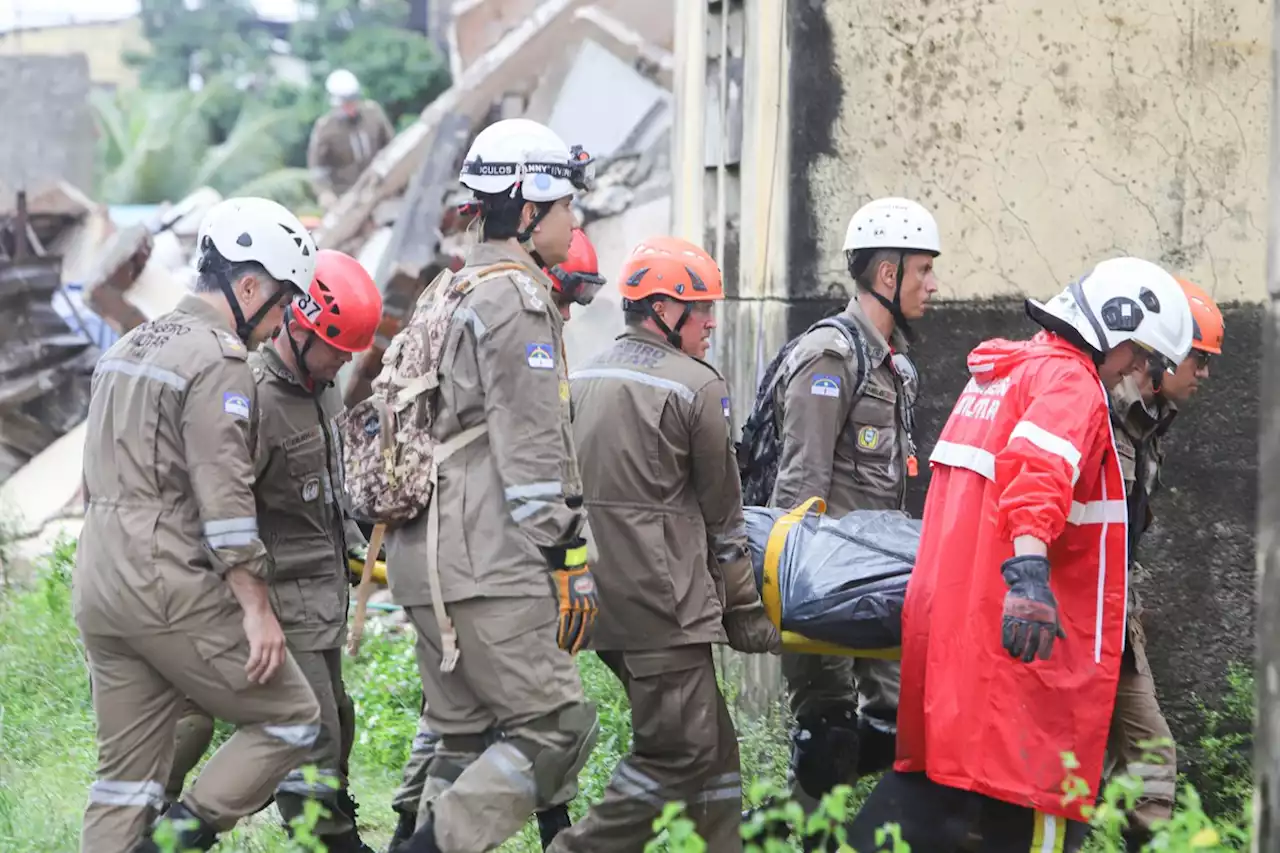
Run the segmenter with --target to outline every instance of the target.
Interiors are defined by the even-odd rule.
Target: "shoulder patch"
[[[224,413],[228,414],[241,419],[248,420],[250,416],[250,399],[245,395],[234,392],[224,392],[222,406]]]
[[[830,397],[840,397],[840,391],[841,379],[838,375],[824,374],[816,374],[812,379],[810,387],[810,391],[811,395]]]
[[[724,417],[728,420],[731,420],[731,412],[730,397],[721,397],[721,405]]]
[[[215,330],[214,335],[218,342],[222,353],[224,357],[242,360],[247,360],[249,353],[248,349],[242,341],[232,333],[221,330]]]
[[[526,348],[526,362],[530,368],[544,370],[554,370],[556,365],[552,345],[548,343],[527,343]]]

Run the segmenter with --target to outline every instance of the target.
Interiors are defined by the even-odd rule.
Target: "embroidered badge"
[[[219,333],[227,349],[234,351],[240,351],[244,349],[244,345],[240,339],[228,333]]]
[[[314,501],[318,498],[320,490],[320,480],[317,478],[311,478],[304,483],[302,489],[302,497],[303,501],[308,502]]]
[[[869,450],[874,450],[878,446],[880,438],[880,433],[875,427],[867,426],[859,430],[857,438],[858,445],[863,448]]]
[[[731,415],[730,398],[726,397],[721,399],[721,403],[723,414],[726,420],[731,420]]]
[[[551,344],[531,343],[526,345],[526,358],[528,366],[535,369],[554,370],[555,364]]]
[[[248,419],[250,415],[250,403],[248,397],[234,392],[225,392],[223,395],[223,409],[225,413],[244,419]]]
[[[811,395],[831,397],[839,397],[840,393],[840,377],[833,375],[829,375],[820,374],[814,376],[811,385]]]
[[[568,382],[562,379],[559,384],[559,392],[561,401],[566,403],[570,401],[570,386]]]

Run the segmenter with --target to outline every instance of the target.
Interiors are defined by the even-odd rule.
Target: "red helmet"
[[[301,327],[314,332],[321,340],[339,350],[354,353],[371,347],[382,316],[382,299],[374,280],[358,261],[345,253],[333,250],[322,250],[317,253],[315,274],[307,295],[296,298],[290,308],[294,318]]]
[[[582,228],[575,228],[572,233],[568,256],[565,262],[544,270],[551,280],[555,292],[576,303],[587,306],[607,280],[598,273],[598,262],[595,250]]]

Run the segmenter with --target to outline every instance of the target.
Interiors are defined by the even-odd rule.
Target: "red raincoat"
[[[1091,359],[1060,338],[1043,331],[1029,341],[990,340],[976,347],[967,358],[972,378],[958,399],[930,459],[932,470],[917,560],[904,604],[902,671],[896,770],[925,773],[935,782],[1077,821],[1092,795],[1064,805],[1064,751],[1075,754],[1079,774],[1097,794],[1125,635],[1127,519],[1123,481],[1111,431],[1106,394]],[[1051,660],[1025,664],[1010,657],[1001,644],[1001,617],[1006,588],[1000,569],[1021,534],[1047,542],[1051,581],[1066,639],[1055,639]]]

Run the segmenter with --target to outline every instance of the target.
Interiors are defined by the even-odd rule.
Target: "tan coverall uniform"
[[[438,555],[428,549],[428,514],[388,534],[387,561],[392,597],[405,608],[418,633],[417,650],[429,728],[440,736],[418,811],[419,828],[426,814],[433,815],[436,842],[444,853],[490,850],[518,831],[533,812],[574,797],[577,773],[587,760],[597,733],[596,711],[585,699],[575,661],[556,644],[557,604],[545,555],[538,549],[565,546],[582,532],[581,484],[569,422],[569,388],[562,341],[563,322],[551,299],[550,283],[525,255],[485,242],[471,249],[467,269],[516,260],[526,269],[484,280],[462,298],[446,333],[433,432],[442,441],[485,427],[439,465],[435,496],[440,535]],[[443,602],[456,631],[460,658],[452,672],[442,672],[442,635],[431,605],[428,560],[436,558]]]
[[[339,197],[354,184],[379,151],[395,137],[394,130],[383,108],[376,101],[366,100],[360,104],[356,117],[350,119],[340,108],[336,108],[320,118],[313,127],[308,146],[307,163],[315,193],[319,196],[328,191]]]
[[[710,851],[740,851],[741,793],[739,753],[732,719],[717,684],[711,644],[726,643],[725,613],[762,607],[753,577],[728,418],[729,398],[725,382],[715,369],[644,330],[631,330],[572,376],[575,439],[583,469],[586,504],[599,561],[593,568],[601,606],[592,647],[624,685],[632,707],[633,751],[620,761],[602,800],[578,824],[560,833],[549,849],[561,853],[640,853],[653,834],[652,823],[668,801],[682,800]]]
[[[291,655],[268,683],[250,684],[244,670],[250,653],[241,610],[223,575],[237,566],[261,577],[266,573],[265,546],[259,537],[252,483],[257,397],[244,346],[214,308],[195,296],[186,296],[171,313],[128,332],[101,357],[93,379],[84,462],[86,513],[73,580],[73,611],[87,650],[97,719],[99,762],[84,819],[81,849],[87,853],[129,853],[144,834],[150,812],[160,806],[173,751],[175,725],[183,696],[239,729],[211,758],[184,801],[188,808],[222,831],[266,801],[279,781],[304,758],[319,734],[319,709],[311,688]]]
[[[1145,790],[1129,819],[1141,830],[1150,831],[1155,820],[1171,818],[1176,792],[1176,751],[1168,722],[1161,711],[1145,649],[1145,633],[1141,622],[1142,606],[1134,585],[1135,576],[1143,571],[1134,558],[1135,546],[1152,519],[1148,502],[1160,486],[1160,470],[1163,460],[1159,440],[1178,411],[1171,402],[1158,397],[1151,408],[1145,403],[1134,377],[1126,377],[1111,393],[1115,440],[1124,476],[1130,515],[1130,575],[1126,647],[1122,661],[1116,702],[1107,749],[1111,775],[1132,774],[1141,779]],[[1164,746],[1140,745],[1155,740],[1165,741]]]
[[[855,323],[868,351],[868,378],[864,393],[854,400],[859,361],[839,329],[823,327],[809,332],[798,342],[782,366],[775,394],[782,443],[771,507],[794,508],[813,495],[825,498],[828,515],[837,518],[856,510],[905,509],[908,459],[915,454],[910,429],[916,390],[914,367],[899,371],[892,356],[908,349],[905,337],[895,330],[893,348],[864,314],[855,295],[842,314]],[[874,728],[889,735],[895,733],[900,677],[897,661],[784,653],[781,660],[792,712],[800,720],[833,705],[849,703],[857,692],[859,714]]]

